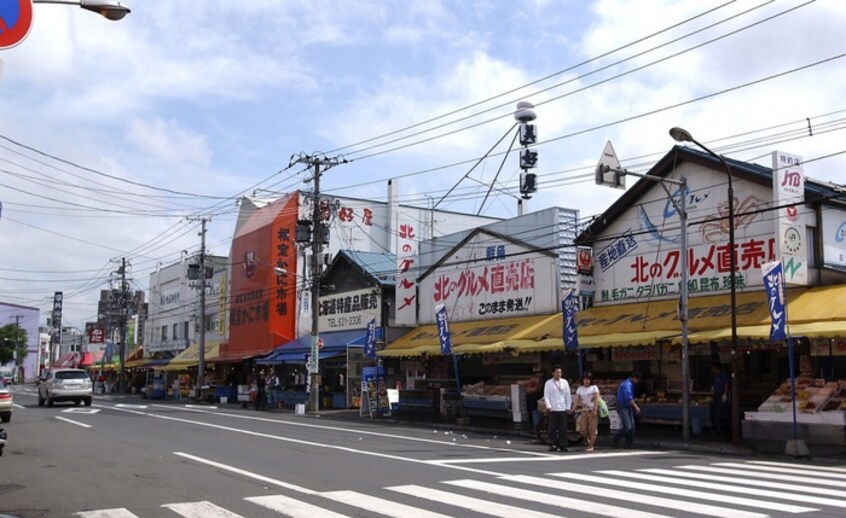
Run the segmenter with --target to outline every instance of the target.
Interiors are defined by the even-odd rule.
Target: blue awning
[[[320,359],[327,358],[346,353],[347,348],[363,348],[367,330],[359,329],[355,330],[339,331],[322,333],[318,336],[323,340],[324,344],[319,353]],[[312,335],[308,334],[276,347],[271,353],[262,358],[257,359],[255,363],[266,364],[288,362],[305,362],[305,355],[311,352]],[[377,328],[376,337],[378,341],[382,336],[382,328]]]

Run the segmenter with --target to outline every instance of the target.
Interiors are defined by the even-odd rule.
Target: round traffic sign
[[[16,45],[25,39],[31,27],[33,6],[32,0],[4,0],[0,2],[0,49],[10,48]]]

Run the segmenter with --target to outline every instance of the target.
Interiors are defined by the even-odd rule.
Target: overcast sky
[[[426,207],[428,196],[438,198],[511,128],[517,100],[536,103],[540,192],[528,203],[531,212],[555,205],[578,209],[584,219],[601,213],[621,193],[594,185],[591,174],[606,141],[611,140],[625,167],[643,172],[674,145],[666,130],[683,125],[699,140],[727,156],[767,164],[774,148],[803,156],[808,177],[844,183],[845,156],[846,85],[846,2],[655,0],[417,1],[127,0],[133,13],[116,23],[80,9],[54,5],[35,5],[33,30],[23,44],[0,52],[0,203],[0,301],[40,307],[45,322],[54,290],[65,291],[65,322],[76,326],[96,318],[96,300],[116,265],[109,260],[127,256],[132,265],[133,288],[144,289],[155,264],[179,261],[181,251],[198,249],[197,223],[185,220],[187,215],[211,215],[208,246],[213,254],[228,255],[238,196],[259,189],[282,192],[305,187],[299,167],[282,172],[295,152],[342,154],[351,162],[324,175],[323,190],[384,201],[387,178],[398,178],[403,202]],[[501,155],[485,160],[442,207],[475,213],[498,168]],[[501,191],[482,209],[485,215],[508,217],[516,215],[517,161],[512,154],[499,177]],[[509,137],[494,152],[505,151]]]

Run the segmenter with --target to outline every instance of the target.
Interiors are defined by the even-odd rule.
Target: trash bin
[[[703,431],[703,423],[701,418],[692,418],[691,421],[692,433],[697,434],[701,434]]]
[[[221,406],[222,405],[224,405],[228,403],[228,397],[226,396],[220,396],[219,398]]]
[[[300,415],[304,415],[305,413],[305,404],[301,403],[297,403],[295,406],[295,414]]]

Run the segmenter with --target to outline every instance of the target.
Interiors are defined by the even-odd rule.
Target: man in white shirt
[[[549,451],[568,451],[566,434],[567,426],[567,417],[572,411],[572,401],[569,383],[562,376],[562,368],[556,365],[553,369],[553,377],[545,382],[544,393],[544,400],[549,412]]]

